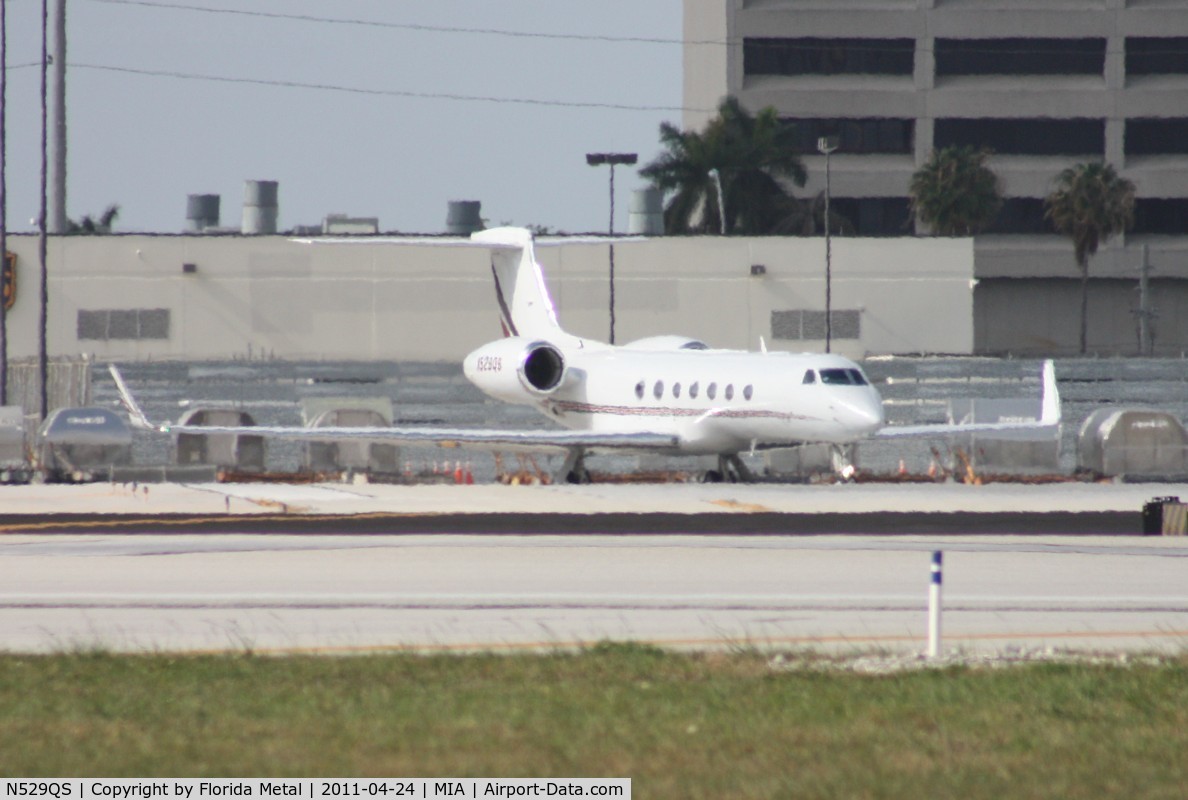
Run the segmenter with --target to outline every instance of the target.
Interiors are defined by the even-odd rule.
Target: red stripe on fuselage
[[[709,415],[714,418],[747,419],[765,418],[789,420],[820,422],[821,419],[793,413],[759,409],[725,408],[696,409],[667,407],[633,407],[598,405],[573,401],[558,401],[546,400],[545,404],[551,408],[566,412],[593,414],[603,414],[628,417],[696,417]]]

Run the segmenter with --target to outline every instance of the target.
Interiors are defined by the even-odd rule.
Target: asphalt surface
[[[744,515],[729,513],[676,514],[662,513],[554,513],[532,514],[486,513],[420,514],[369,513],[353,515],[286,514],[222,515],[166,514],[153,516],[76,514],[0,515],[0,532],[63,533],[100,530],[110,533],[383,534],[675,534],[804,535],[848,534],[911,535],[917,534],[1142,535],[1142,514],[1134,512],[959,513],[836,513],[812,514],[754,513]]]
[[[696,484],[553,486],[455,485],[410,486],[357,483],[287,484],[116,484],[0,486],[0,533],[94,531],[118,532],[325,533],[409,534],[416,533],[696,533],[816,535],[825,534],[989,534],[1142,535],[1144,505],[1156,497],[1181,495],[1188,499],[1188,485],[1079,484],[966,486],[959,484],[748,485]]]
[[[1141,535],[1143,502],[1188,486],[1106,484],[1002,485],[621,485],[553,486],[214,483],[0,486],[0,650],[35,652],[87,649],[186,652],[223,651],[345,653],[384,650],[527,650],[567,648],[613,638],[695,649],[739,647],[917,653],[923,645],[930,551],[946,551],[946,631],[950,647],[994,653],[1057,649],[1182,651],[1188,641],[1188,538]]]

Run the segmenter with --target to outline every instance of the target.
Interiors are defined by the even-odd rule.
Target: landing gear
[[[856,473],[856,469],[854,465],[854,444],[837,444],[831,446],[831,459],[833,469],[838,478],[845,482],[852,482]]]
[[[702,483],[718,483],[722,482],[739,483],[755,483],[757,479],[753,472],[747,467],[738,454],[718,455],[718,470],[708,470],[703,476]]]
[[[556,482],[572,484],[587,484],[591,482],[589,473],[586,468],[584,460],[585,452],[583,448],[571,448],[568,452],[566,458],[558,472]]]

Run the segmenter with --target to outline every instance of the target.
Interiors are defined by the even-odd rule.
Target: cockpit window
[[[690,341],[681,345],[680,349],[685,350],[696,350],[701,351],[710,349],[706,343],[699,341]]]
[[[802,383],[806,385],[812,384],[816,384],[816,372],[811,369],[806,370]]]
[[[822,383],[834,385],[856,385],[860,386],[869,385],[864,375],[858,369],[847,369],[835,368],[833,369],[824,369],[820,371],[821,379]]]

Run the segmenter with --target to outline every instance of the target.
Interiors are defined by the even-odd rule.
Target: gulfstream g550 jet
[[[490,250],[495,296],[505,337],[475,349],[463,362],[465,376],[487,395],[506,402],[530,405],[560,425],[555,431],[409,427],[362,428],[155,426],[144,417],[115,366],[110,368],[135,426],[174,433],[232,433],[307,440],[365,440],[566,452],[562,475],[571,481],[585,478],[583,457],[590,451],[620,450],[719,456],[719,471],[708,476],[750,478],[739,453],[815,442],[839,446],[887,436],[934,436],[982,431],[1058,427],[1060,410],[1051,361],[1044,365],[1042,414],[1040,420],[1014,423],[885,427],[882,399],[856,363],[837,355],[721,350],[682,336],[656,336],[617,346],[572,335],[561,328],[533,249],[551,244],[608,241],[601,238],[536,241],[526,229],[498,228],[473,234],[468,240],[391,240],[398,243],[485,247]]]

